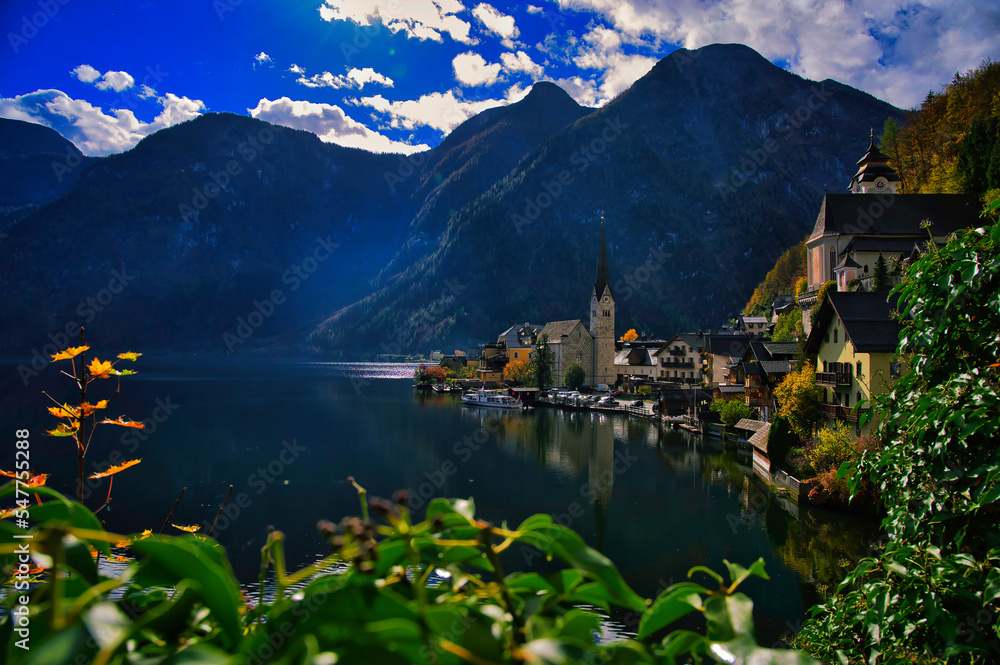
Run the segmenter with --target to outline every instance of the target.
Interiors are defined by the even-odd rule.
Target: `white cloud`
[[[254,56],[255,61],[262,64],[267,63],[272,63],[273,61],[272,57],[263,51],[258,54]]]
[[[604,26],[594,25],[580,40],[567,40],[561,48],[562,52],[571,63],[581,70],[597,70],[597,76],[586,78],[579,75],[555,80],[579,103],[588,106],[601,106],[631,86],[634,82],[650,71],[657,61],[655,57],[638,54],[627,54],[621,49],[624,41],[641,47],[645,44],[637,38],[622,35]],[[558,48],[553,44],[549,44],[549,48]]]
[[[286,96],[275,100],[261,99],[256,108],[247,110],[253,117],[280,125],[313,132],[326,142],[332,142],[345,147],[354,147],[376,152],[384,152],[408,154],[429,149],[428,145],[411,145],[391,140],[349,117],[339,106],[301,101],[294,101]]]
[[[304,68],[293,65],[290,70],[300,74],[296,82],[310,88],[328,87],[333,88],[361,88],[368,83],[376,83],[388,87],[393,87],[394,83],[392,79],[377,72],[371,68],[358,69],[353,67],[346,75],[336,76],[329,72],[325,72],[306,78]]]
[[[81,81],[87,83],[92,83],[101,77],[100,71],[87,64],[82,64],[70,72],[74,75]]]
[[[127,109],[114,109],[110,114],[84,100],[73,99],[59,90],[40,90],[11,98],[0,98],[0,117],[4,117],[24,120],[53,128],[76,145],[86,155],[101,156],[124,151],[132,147],[145,136],[162,129],[195,117],[205,111],[205,104],[201,101],[177,96],[170,93],[156,99],[163,110],[149,123],[137,119],[132,111]]]
[[[519,36],[519,31],[516,26],[514,17],[500,12],[491,5],[482,2],[473,9],[473,15],[481,21],[489,31],[497,35],[502,38],[502,44],[507,48],[511,49],[515,48],[514,40]]]
[[[156,90],[147,85],[142,84],[137,95],[139,97],[145,99],[151,98],[156,96]]]
[[[544,68],[533,61],[528,54],[523,51],[518,51],[516,54],[507,52],[501,54],[501,60],[504,70],[508,72],[523,72],[531,77],[538,78],[544,74]]]
[[[488,64],[482,56],[473,52],[467,52],[456,56],[452,61],[455,77],[461,84],[469,86],[491,85],[498,80],[502,66],[498,63]]]
[[[396,101],[390,102],[380,95],[362,98],[355,103],[369,107],[390,117],[390,127],[411,130],[424,125],[445,133],[449,132],[467,119],[486,109],[507,104],[508,100],[493,100],[467,101],[456,97],[454,89],[444,93],[431,93],[414,100]]]
[[[443,42],[442,33],[446,33],[455,41],[467,44],[475,44],[476,40],[469,35],[471,24],[455,16],[466,9],[459,0],[408,0],[405,4],[395,0],[325,0],[319,10],[321,18],[326,21],[347,20],[361,27],[374,25],[379,20],[393,33],[402,32],[411,38]]]
[[[289,67],[288,71],[297,74],[305,74],[306,71],[305,68],[299,66],[294,63]]]
[[[545,13],[542,7],[528,4],[526,11],[531,14]]]
[[[917,105],[930,89],[939,90],[958,71],[966,71],[996,53],[996,36],[1000,30],[1000,16],[994,0],[973,0],[958,4],[945,0],[924,0],[917,5],[907,0],[886,0],[882,3],[858,5],[847,0],[778,0],[765,6],[740,0],[676,0],[669,3],[654,0],[556,0],[562,8],[599,12],[622,34],[634,37],[646,35],[694,49],[712,43],[741,43],[750,46],[770,60],[787,62],[791,71],[814,80],[832,78],[867,91],[896,105],[910,107]]]
[[[108,71],[102,75],[98,70],[88,64],[82,64],[70,72],[83,83],[93,83],[99,90],[113,90],[117,93],[133,86],[135,82],[133,77],[124,71]]]

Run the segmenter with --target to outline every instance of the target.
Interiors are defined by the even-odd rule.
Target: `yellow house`
[[[816,383],[824,392],[819,408],[825,422],[819,423],[830,425],[837,421],[849,423],[857,436],[866,433],[869,428],[860,426],[859,414],[869,409],[871,396],[889,392],[902,371],[899,362],[895,359],[900,327],[892,317],[893,308],[885,293],[857,292],[830,292],[819,306],[816,321],[806,343],[805,353],[817,356]]]

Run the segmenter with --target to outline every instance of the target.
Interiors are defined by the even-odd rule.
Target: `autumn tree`
[[[743,310],[743,315],[756,315],[769,310],[776,297],[780,295],[791,295],[796,292],[796,285],[798,280],[806,276],[806,262],[805,239],[788,249],[777,261],[774,266],[767,274],[764,279],[756,288],[751,298]]]
[[[532,368],[529,360],[525,359],[516,359],[507,363],[503,372],[505,381],[518,384],[523,384],[529,381],[532,376]]]
[[[585,371],[580,363],[574,362],[565,370],[564,382],[567,388],[571,390],[578,390],[583,385],[586,378]]]
[[[793,342],[805,339],[802,317],[802,312],[797,308],[792,308],[778,316],[772,336],[772,340],[776,342]]]
[[[637,339],[638,335],[635,329],[633,328],[627,331],[620,339],[619,341],[624,342],[629,342]]]
[[[799,371],[789,373],[775,388],[774,393],[779,405],[778,414],[787,418],[794,431],[801,437],[806,438],[811,434],[812,427],[818,420],[819,416],[817,406],[821,399],[823,392],[816,384],[814,367],[810,363],[806,363]]]

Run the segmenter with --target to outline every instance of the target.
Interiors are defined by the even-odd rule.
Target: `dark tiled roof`
[[[799,350],[798,342],[761,342],[772,358],[780,356],[793,356],[797,354]]]
[[[824,198],[810,240],[826,235],[838,234],[875,236],[880,235],[926,237],[926,232],[919,225],[928,218],[932,223],[930,229],[934,236],[945,236],[959,229],[974,227],[981,222],[979,217],[981,205],[975,196],[960,194],[828,194]]]
[[[734,357],[741,357],[745,352],[751,340],[750,336],[740,335],[711,335],[706,338],[706,352],[708,353]]]
[[[860,268],[861,266],[852,257],[848,255],[836,266],[836,269],[851,268]]]
[[[736,385],[720,384],[718,387],[721,393],[745,393],[745,385]]]
[[[569,335],[578,324],[582,325],[581,320],[573,320],[550,322],[546,324],[539,334],[539,338],[542,334],[547,334],[549,338],[550,343],[559,343],[562,336]]]
[[[769,361],[761,361],[759,364],[762,370],[769,375],[776,374],[789,373],[792,369],[793,361],[787,360],[773,360]]]
[[[889,352],[897,349],[900,326],[898,322],[892,318],[893,305],[887,300],[887,294],[866,292],[830,292],[820,305],[816,320],[806,344],[806,352],[810,354],[817,353],[829,327],[836,316],[842,322],[847,337],[852,343],[857,352]]]
[[[696,333],[680,333],[675,336],[686,343],[696,351],[701,351],[704,344],[704,336]]]
[[[889,237],[879,236],[855,236],[839,254],[842,256],[855,252],[877,252],[909,254],[915,247],[922,247],[930,240],[925,232],[922,236],[893,236]]]

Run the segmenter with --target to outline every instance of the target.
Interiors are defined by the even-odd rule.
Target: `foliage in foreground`
[[[709,662],[815,663],[796,652],[763,649],[755,643],[751,600],[736,589],[748,576],[766,577],[761,560],[747,569],[727,562],[729,581],[701,566],[690,571],[714,582],[707,587],[691,581],[674,584],[649,605],[624,582],[613,563],[547,515],[533,515],[513,530],[475,519],[473,501],[435,499],[428,505],[425,522],[411,523],[405,495],[392,502],[362,497],[363,518],[347,518],[338,525],[322,521],[318,528],[334,549],[332,556],[293,574],[285,570],[283,533],[272,530],[262,551],[260,578],[262,589],[269,570],[273,572],[276,592],[273,599],[256,598],[256,606],[244,598],[221,545],[190,534],[182,537],[138,536],[126,539],[107,532],[89,509],[41,486],[45,502],[21,510],[33,524],[32,558],[45,569],[18,573],[16,527],[10,520],[0,521],[0,554],[13,583],[19,576],[31,581],[31,591],[8,588],[7,614],[0,622],[0,642],[4,663],[196,664],[438,663],[670,663],[691,657]],[[638,639],[598,643],[600,616],[582,605],[605,609],[623,607],[640,615]],[[564,566],[552,573],[504,573],[499,554],[509,547],[534,547]],[[648,639],[684,616],[700,612],[705,617],[705,634],[676,629],[655,643]],[[113,548],[135,556],[116,577],[100,573],[95,557],[112,557]],[[16,494],[15,482],[0,488],[0,499],[8,501]],[[18,633],[21,606],[30,609]],[[31,594],[28,604],[19,605],[18,594]],[[369,510],[381,518],[377,525],[367,518]],[[28,634],[28,651],[17,645]]]
[[[853,492],[868,478],[882,497],[887,514],[882,524],[888,540],[878,557],[864,559],[839,587],[835,596],[812,610],[813,615],[798,636],[798,645],[835,662],[997,662],[1000,652],[1000,502],[1000,224],[964,231],[939,249],[933,245],[911,267],[904,281],[893,291],[906,318],[900,336],[900,349],[913,351],[912,368],[881,403],[881,450],[866,452],[854,467],[846,466],[841,475],[851,474]]]

